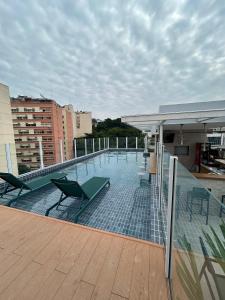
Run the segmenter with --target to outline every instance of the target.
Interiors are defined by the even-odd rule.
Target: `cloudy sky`
[[[102,118],[141,113],[156,112],[159,104],[176,103],[225,99],[225,0],[194,0],[190,1],[178,0],[140,0],[136,1],[122,0],[36,0],[0,0],[0,81],[8,85],[12,96],[20,94],[36,97],[42,94],[46,97],[54,98],[60,104],[72,103],[76,109],[92,111],[94,117]]]

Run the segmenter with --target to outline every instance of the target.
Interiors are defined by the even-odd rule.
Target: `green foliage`
[[[23,174],[31,171],[29,167],[28,166],[23,164],[19,164],[18,167],[18,172],[19,174]]]
[[[221,239],[217,234],[212,226],[210,226],[211,234],[211,235],[203,230],[204,238],[205,236],[206,241],[210,248],[213,256],[220,265],[224,272],[225,272],[225,223],[223,219],[222,222],[220,225],[220,228],[224,239],[222,242]]]
[[[109,118],[102,122],[98,123],[96,127],[94,125],[93,127],[93,131],[92,135],[87,135],[90,137],[117,137],[127,137],[125,136],[131,137],[129,136],[139,137],[143,136],[142,132],[139,130],[133,127],[126,124],[122,123],[120,118],[118,118],[113,120]]]
[[[184,291],[189,300],[195,300],[202,300],[204,299],[199,276],[196,260],[195,256],[192,250],[191,245],[188,241],[185,235],[184,236],[178,239],[178,241],[183,251],[178,250],[177,253],[179,257],[179,261],[177,258],[176,261],[176,267],[177,273]]]

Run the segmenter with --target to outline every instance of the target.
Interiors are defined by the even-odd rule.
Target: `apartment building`
[[[18,173],[17,162],[13,128],[11,113],[10,103],[9,90],[8,86],[5,85],[0,83],[0,171],[3,172],[10,172],[17,176]]]
[[[24,96],[19,96],[16,98],[11,98],[11,106],[15,139],[18,164],[26,165],[30,170],[36,169],[40,167],[40,161],[39,140],[42,144],[43,149],[44,167],[61,161],[61,151],[63,156],[64,148],[59,144],[63,142],[64,137],[63,130],[63,114],[61,106],[57,104],[53,99],[32,98]],[[72,127],[72,124],[67,125]]]
[[[68,160],[73,158],[74,156],[74,149],[73,145],[74,133],[74,113],[73,106],[71,105],[66,105],[62,107],[63,127],[63,138],[64,156],[64,160]]]
[[[75,117],[74,124],[74,137],[78,138],[79,137],[83,137],[87,134],[91,134],[92,132],[92,116],[91,112],[77,111],[74,114],[74,119]]]

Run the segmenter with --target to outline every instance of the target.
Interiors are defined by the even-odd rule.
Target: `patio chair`
[[[202,238],[200,236],[199,238],[200,242],[205,261],[201,269],[199,277],[201,279],[203,275],[204,274],[212,299],[217,299],[217,298],[213,292],[210,281],[208,275],[210,273],[214,281],[218,295],[220,300],[224,299],[225,291],[225,275],[219,274],[216,271],[215,266],[217,265],[218,267],[219,263],[219,260],[223,261],[222,260],[221,258],[215,259],[217,258],[211,257],[209,256],[205,245]]]
[[[194,205],[200,205],[199,214],[205,216],[206,216],[206,226],[208,223],[209,207],[210,193],[211,189],[208,189],[208,192],[205,188],[197,187],[193,187],[192,191],[189,191],[187,194],[187,208],[190,212],[189,219],[191,223],[193,215],[194,214],[193,209]],[[206,211],[204,215],[204,212],[204,203],[206,203]]]
[[[51,180],[62,193],[58,201],[52,205],[52,206],[47,209],[45,215],[48,216],[51,210],[56,207],[57,210],[59,206],[63,206],[68,207],[67,205],[62,205],[61,203],[66,199],[69,197],[76,199],[80,203],[78,207],[78,211],[75,215],[75,222],[77,222],[80,215],[94,199],[99,193],[106,185],[110,186],[110,180],[109,178],[99,177],[92,177],[92,178],[88,180],[88,181],[81,185],[76,181],[64,180],[59,180],[53,179]]]
[[[61,179],[66,178],[67,174],[63,173],[52,173],[32,180],[24,182],[23,180],[16,177],[13,174],[9,173],[0,172],[0,178],[7,182],[4,189],[2,193],[0,193],[0,197],[3,198],[3,196],[15,190],[18,190],[18,193],[16,195],[12,195],[10,196],[15,196],[6,204],[9,206],[14,202],[18,200],[18,198],[22,196],[22,192],[25,190],[28,192],[24,194],[26,194],[39,189],[51,183],[51,179]]]

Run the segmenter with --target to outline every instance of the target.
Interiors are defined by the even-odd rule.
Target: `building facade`
[[[64,160],[68,160],[73,158],[74,156],[74,148],[73,144],[74,134],[74,113],[73,106],[71,105],[64,105],[66,106],[62,107],[63,127],[63,138],[64,156]]]
[[[76,111],[74,114],[74,137],[77,138],[81,137],[85,137],[86,134],[91,134],[92,132],[92,116],[91,112]]]
[[[0,171],[3,172],[10,172],[17,176],[18,173],[17,162],[13,128],[11,113],[10,103],[9,90],[8,86],[4,85],[0,83]],[[7,157],[6,151],[7,151],[8,155]]]
[[[32,98],[25,96],[19,96],[16,98],[11,98],[11,107],[16,147],[17,158],[19,167],[24,166],[28,167],[25,171],[33,170],[41,167],[40,142],[43,150],[43,160],[44,166],[51,165],[66,160],[72,159],[74,156],[74,147],[73,142],[74,138],[82,137],[89,133],[92,133],[92,118],[90,112],[74,112],[73,105],[66,105],[62,107],[53,100],[44,98]]]
[[[16,146],[18,165],[26,165],[31,170],[39,168],[41,166],[39,145],[42,144],[44,166],[52,165],[61,161],[61,153],[64,157],[63,138],[64,140],[63,129],[63,114],[61,106],[57,104],[54,100],[37,98],[35,99],[23,96],[19,96],[16,98],[11,98],[11,107],[13,119],[13,123]]]

